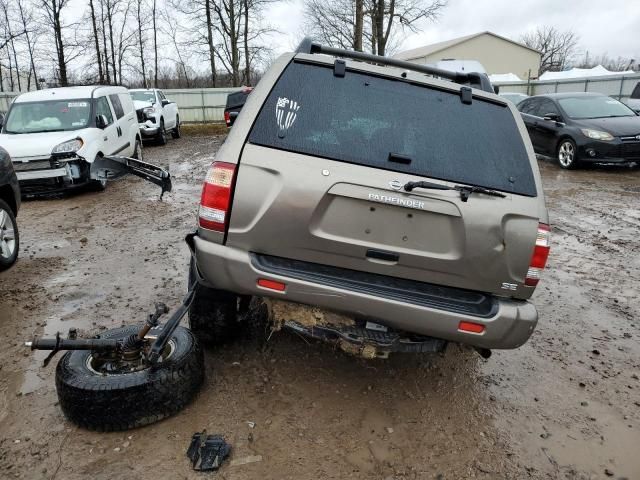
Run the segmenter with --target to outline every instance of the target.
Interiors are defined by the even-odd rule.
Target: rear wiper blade
[[[454,189],[460,191],[460,197],[463,202],[466,202],[472,193],[480,193],[485,195],[503,198],[507,198],[505,194],[498,191],[476,186],[456,185]]]
[[[475,186],[457,185],[453,187],[448,187],[450,186],[424,181],[419,181],[415,182],[409,182],[404,185],[404,190],[410,192],[416,188],[432,189],[437,190],[454,190],[459,191],[461,200],[466,203],[472,193],[478,193],[503,198],[507,196],[500,192],[482,187]]]
[[[455,188],[444,185],[431,182],[423,181],[417,181],[415,182],[409,182],[404,185],[404,191],[410,192],[416,188],[430,189],[439,190],[455,190]]]

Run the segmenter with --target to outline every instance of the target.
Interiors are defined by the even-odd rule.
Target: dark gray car
[[[6,150],[0,147],[0,271],[5,270],[14,264],[17,259],[19,248],[19,233],[16,219],[21,201],[18,180],[14,171],[12,162],[10,157]]]
[[[451,340],[484,349],[519,347],[529,338],[537,322],[537,311],[529,301],[544,267],[549,249],[549,224],[535,154],[516,106],[493,93],[481,74],[435,72],[431,77],[427,67],[314,45],[278,58],[249,97],[205,178],[196,233],[190,239],[193,255],[190,278],[198,286],[190,312],[190,325],[199,338],[217,343],[229,337],[246,317],[246,310],[259,299],[266,305],[273,329],[284,327],[300,333],[336,342],[343,349],[369,357],[384,356],[390,351],[433,351]],[[378,65],[336,57],[367,60]]]

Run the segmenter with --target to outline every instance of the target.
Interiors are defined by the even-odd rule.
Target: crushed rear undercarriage
[[[262,299],[267,309],[268,315],[267,320],[272,331],[287,329],[303,336],[318,339],[332,344],[349,354],[369,359],[378,358],[387,358],[389,354],[394,352],[417,353],[435,353],[444,351],[447,344],[445,340],[413,334],[392,329],[369,320],[355,318],[320,308],[297,303],[273,299]]]

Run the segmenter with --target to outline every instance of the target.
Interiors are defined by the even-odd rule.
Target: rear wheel
[[[176,121],[175,126],[172,130],[172,137],[175,139],[177,139],[181,137],[180,125],[180,121],[179,116],[176,116]]]
[[[12,210],[4,200],[0,199],[0,271],[6,270],[16,262],[19,249],[19,234],[16,219]]]
[[[167,142],[167,136],[166,134],[164,121],[165,120],[161,119],[159,128],[156,139],[159,145],[165,145]]]
[[[240,325],[238,321],[238,296],[230,292],[205,287],[197,283],[196,266],[192,258],[189,271],[189,288],[196,287],[194,299],[189,309],[189,325],[191,330],[204,345],[218,345],[234,339],[240,333]]]
[[[577,150],[575,142],[568,138],[564,138],[566,139],[561,140],[558,146],[557,153],[557,157],[560,167],[566,169],[572,169],[577,167],[579,163],[577,156]]]
[[[70,351],[61,358],[56,369],[56,387],[62,411],[69,420],[83,428],[102,431],[116,431],[134,428],[153,423],[176,413],[188,404],[196,395],[204,381],[204,367],[203,354],[194,335],[187,328],[177,327],[157,364],[124,371],[114,362],[106,361],[91,351]],[[140,327],[129,326],[108,331],[100,335],[101,338],[111,338],[124,339],[138,332]]]

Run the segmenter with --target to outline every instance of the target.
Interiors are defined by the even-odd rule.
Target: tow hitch
[[[123,339],[101,338],[97,337],[85,339],[77,337],[76,329],[70,329],[67,339],[61,338],[59,331],[54,338],[40,338],[36,336],[30,341],[25,342],[25,346],[29,347],[33,350],[47,350],[51,352],[43,362],[43,366],[47,366],[56,353],[61,350],[89,350],[93,352],[94,358],[110,371],[119,370],[128,371],[146,368],[159,362],[170,338],[186,313],[194,297],[195,289],[191,288],[188,292],[179,306],[164,325],[159,324],[160,317],[170,311],[164,303],[156,303],[154,313],[150,315],[139,331]]]

